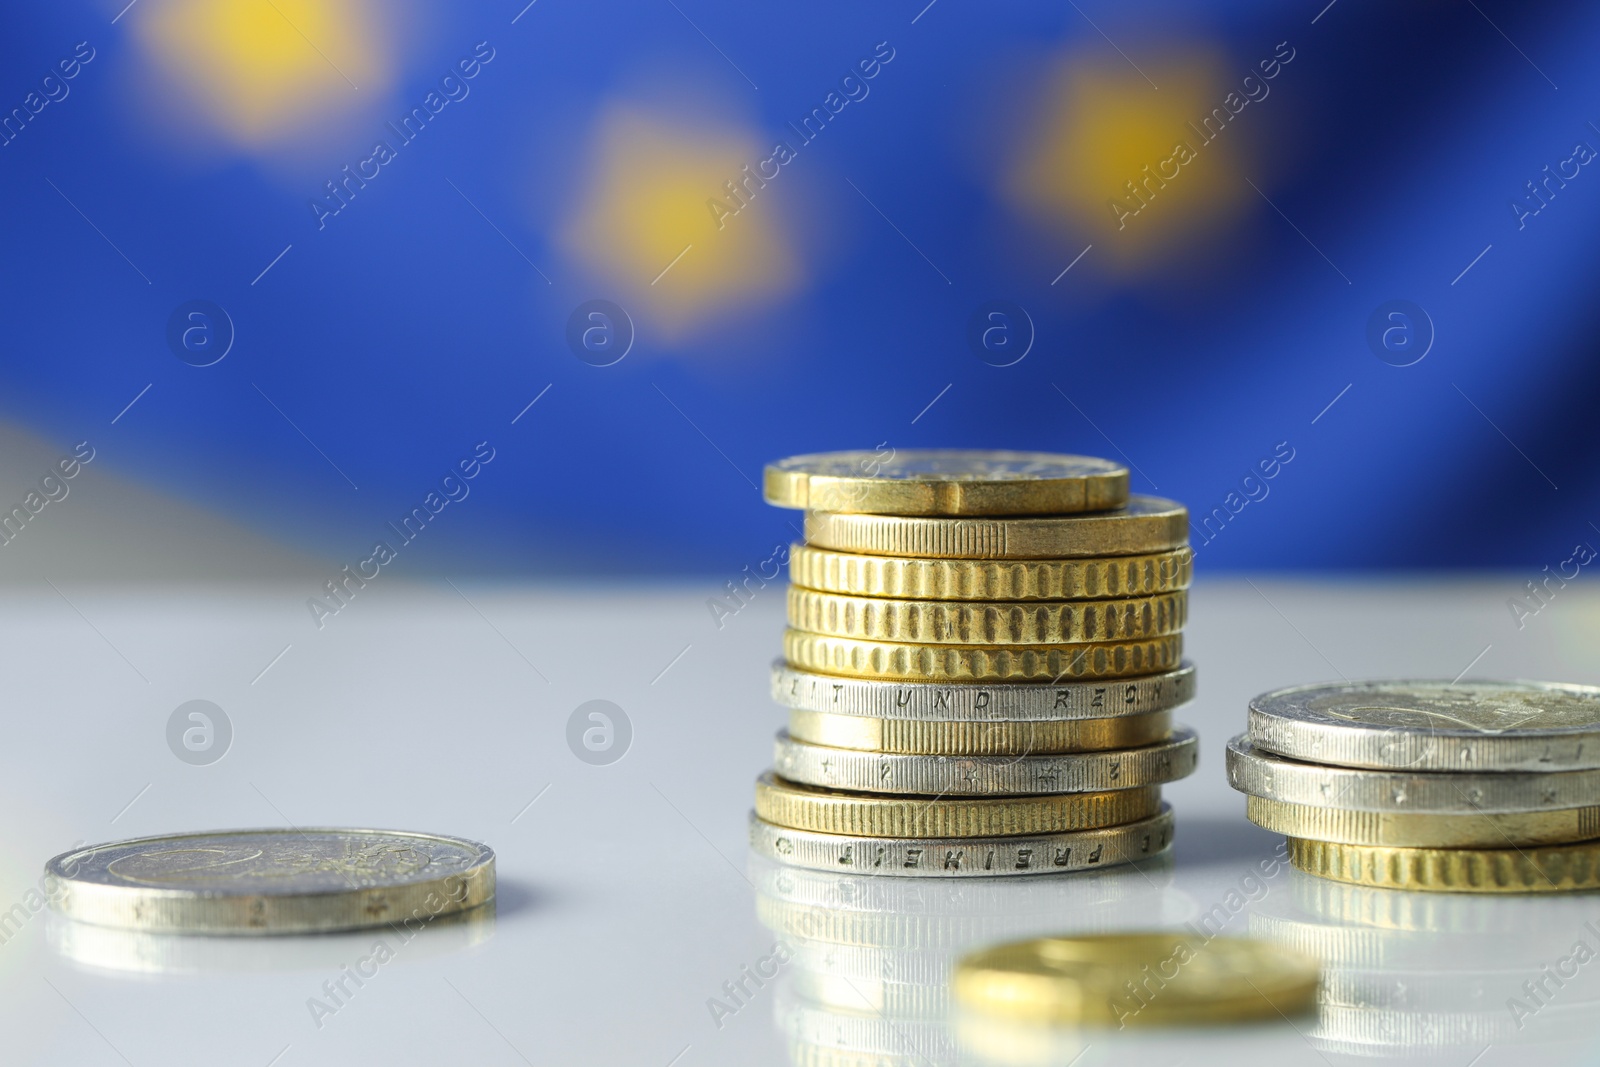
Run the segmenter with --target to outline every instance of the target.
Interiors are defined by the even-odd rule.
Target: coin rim
[[[1055,477],[1023,478],[954,478],[929,472],[927,476],[889,478],[875,474],[840,474],[824,473],[783,466],[839,456],[873,459],[878,453],[858,450],[803,454],[768,463],[763,468],[763,499],[770,505],[791,509],[937,517],[1072,514],[1122,507],[1128,499],[1130,472],[1126,466],[1101,457],[1032,451],[961,449],[910,449],[899,454],[911,456],[937,454],[1075,461],[1105,467],[1097,472]]]
[[[954,757],[864,752],[820,746],[791,739],[786,729],[778,731],[774,743],[774,770],[789,781],[817,787],[876,794],[963,796],[1007,795],[1016,796],[1086,792],[1169,784],[1191,775],[1198,765],[1199,750],[1197,734],[1187,727],[1175,725],[1170,739],[1160,743],[1129,749],[1033,756]],[[826,759],[843,769],[841,781],[826,781],[805,767],[792,766],[797,760]],[[1056,775],[1048,784],[1016,780],[1052,764]],[[1162,757],[1166,757],[1168,770],[1156,773]],[[885,776],[881,769],[887,766],[901,773]],[[1178,766],[1184,754],[1190,757],[1187,767]],[[961,772],[972,771],[974,778],[966,778]],[[1136,769],[1130,776],[1129,763]]]
[[[1133,642],[1180,633],[1187,622],[1188,596],[1184,589],[1123,598],[1024,601],[934,600],[862,596],[791,586],[786,591],[787,622],[791,629],[817,635],[892,644],[937,644],[943,646],[1013,646]],[[933,636],[939,620],[959,623],[960,636]],[[1022,633],[1025,627],[1038,627],[1040,616],[1049,616],[1049,626],[1056,632],[1046,636]],[[1130,632],[1115,633],[1130,612],[1140,619]],[[1090,620],[1108,632],[1096,634],[1082,632]],[[887,633],[892,629],[917,631],[914,635]],[[1148,628],[1141,619],[1147,612],[1150,618]],[[990,632],[975,636],[978,629]]]
[[[1290,837],[1372,847],[1457,848],[1523,847],[1561,844],[1600,838],[1600,805],[1511,813],[1470,812],[1455,814],[1438,814],[1409,811],[1384,812],[1313,805],[1247,795],[1246,818],[1264,829]],[[1535,818],[1543,816],[1570,816],[1574,828],[1546,834],[1510,831],[1493,820],[1501,818]]]
[[[1039,835],[1105,828],[1151,817],[1160,812],[1159,785],[1114,790],[1021,796],[969,796],[934,798],[858,793],[785,780],[769,768],[756,779],[754,811],[766,823],[784,828],[882,839],[929,837],[963,839]],[[888,824],[916,825],[923,820],[930,832],[901,832]],[[1082,824],[1054,830],[1036,824],[1050,821]],[[962,827],[962,823],[988,822],[993,828]],[[837,823],[856,823],[851,829],[840,828]],[[932,830],[936,825],[962,828]]]
[[[1022,721],[1105,718],[1175,710],[1194,698],[1197,678],[1195,664],[1186,660],[1168,671],[1119,679],[1051,683],[1021,682],[981,684],[890,681],[834,675],[793,666],[780,656],[772,662],[771,695],[774,702],[786,708],[865,717],[961,722]],[[1110,696],[1120,687],[1123,705],[1093,704],[1094,699]],[[835,700],[826,705],[814,695],[835,692]],[[907,699],[903,709],[896,698],[903,692]],[[981,697],[987,706],[976,706]]]
[[[814,633],[789,627],[783,633],[785,659],[792,663],[817,658],[828,661],[843,653],[851,662],[843,666],[829,662],[830,670],[804,669],[872,680],[933,683],[958,682],[966,684],[1054,682],[1062,678],[1118,680],[1165,672],[1172,661],[1182,662],[1183,632],[1145,638],[1100,642],[1015,645],[965,645],[867,640]],[[931,657],[955,660],[962,672],[955,676],[941,665],[928,667]],[[898,664],[916,659],[920,675],[901,672]],[[1079,666],[1071,673],[1058,669],[1064,656]],[[855,665],[864,656],[870,661],[866,667]],[[1133,661],[1117,667],[1113,661],[1120,659]],[[892,661],[883,667],[871,664],[886,659]],[[1100,666],[1108,658],[1113,666]]]
[[[496,897],[496,855],[490,846],[469,838],[407,830],[343,827],[253,827],[153,835],[80,846],[54,856],[45,864],[44,883],[50,907],[67,918],[96,925],[153,932],[252,936],[357,929],[403,922],[426,907],[430,920],[473,909]],[[106,849],[253,834],[281,836],[313,834],[411,838],[444,842],[476,852],[476,857],[467,867],[418,881],[378,886],[286,893],[134,886],[82,880],[67,873],[64,860]],[[463,897],[435,911],[424,902],[451,878],[467,883]],[[370,909],[381,902],[385,916],[374,917]]]
[[[853,751],[892,754],[960,756],[988,756],[1047,755],[1135,748],[1165,740],[1171,733],[1173,711],[1164,711],[1091,719],[953,722],[860,717],[792,708],[788,709],[789,735],[797,741]],[[1059,741],[1041,741],[1025,735],[1027,730],[1043,732],[1053,726],[1075,739],[1068,748]],[[874,744],[850,744],[853,729],[871,730],[868,724],[879,724]],[[980,737],[966,737],[960,727],[981,728]],[[884,733],[891,734],[892,745],[884,740]],[[1099,736],[1084,737],[1092,732]]]
[[[1157,554],[1189,545],[1188,510],[1184,505],[1166,498],[1132,494],[1124,507],[1115,511],[1048,517],[983,518],[879,515],[809,510],[805,514],[804,537],[807,544],[832,551],[875,556],[975,560],[1067,559]],[[829,527],[861,528],[848,536],[829,536]]]
[[[1510,771],[1471,773],[1419,772],[1347,767],[1293,760],[1255,748],[1247,734],[1239,734],[1228,742],[1225,768],[1230,786],[1243,794],[1294,803],[1329,805],[1364,811],[1457,814],[1480,812],[1510,814],[1587,806],[1600,791],[1600,768],[1537,772]],[[1324,795],[1313,777],[1319,774],[1350,783],[1331,797]],[[1403,797],[1396,802],[1393,791],[1397,785]],[[1476,789],[1481,793],[1475,800],[1468,791]]]
[[[774,826],[760,819],[752,809],[749,816],[750,846],[757,854],[781,864],[810,869],[874,874],[878,876],[951,878],[1006,877],[1103,869],[1161,855],[1171,847],[1174,826],[1171,805],[1163,802],[1160,812],[1147,819],[1108,828],[1059,834],[959,839],[941,838],[915,839],[858,837],[853,835],[823,834]],[[1016,869],[933,868],[920,866],[909,868],[893,864],[885,868],[843,867],[836,854],[825,858],[821,851],[846,845],[860,847],[864,855],[870,848],[936,850],[943,848],[965,849],[990,845],[1013,852],[1023,847],[1038,851],[1052,846],[1078,848],[1094,843],[1131,845],[1139,835],[1164,831],[1165,841],[1142,855],[1119,854],[1108,862],[1044,866]],[[802,846],[783,856],[774,845],[779,837],[794,837]]]
[[[1387,727],[1344,720],[1292,703],[1301,694],[1347,691],[1366,686],[1399,689],[1409,686],[1499,687],[1582,693],[1593,698],[1600,716],[1600,687],[1530,680],[1482,680],[1461,684],[1437,679],[1377,679],[1354,682],[1320,683],[1274,690],[1251,698],[1248,711],[1249,733],[1260,748],[1292,759],[1358,768],[1451,772],[1505,770],[1600,769],[1600,718],[1592,725],[1539,730],[1478,731],[1467,728]],[[1591,756],[1581,757],[1586,745]]]

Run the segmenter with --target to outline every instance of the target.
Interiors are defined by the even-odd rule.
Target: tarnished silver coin
[[[946,796],[957,795],[1026,795],[1115,790],[1168,783],[1189,776],[1198,760],[1197,736],[1190,729],[1178,727],[1167,741],[1129,749],[1043,755],[955,757],[875,753],[821,746],[792,740],[786,731],[779,731],[774,748],[774,771],[793,782],[859,792]]]
[[[1443,773],[1342,767],[1295,761],[1269,753],[1255,746],[1246,734],[1230,740],[1226,757],[1228,784],[1247,795],[1299,804],[1383,812],[1481,813],[1498,814],[1590,806],[1600,794],[1600,769],[1523,772],[1514,771]]]
[[[45,885],[51,905],[67,917],[89,923],[158,932],[205,934],[272,934],[338,930],[380,925],[417,927],[439,917],[476,907],[495,897],[495,856],[490,847],[467,839],[397,831],[293,828],[224,831],[143,838],[97,845],[63,853],[46,864]]]
[[[1063,514],[1119,508],[1127,502],[1129,470],[1121,464],[1099,458],[1049,453],[985,450],[890,450],[850,451],[794,456],[768,465],[764,472],[764,495],[767,502],[781,507],[856,513],[959,516],[964,515]]]
[[[794,669],[781,659],[773,663],[771,689],[774,702],[792,709],[865,717],[941,721],[1046,721],[1107,718],[1172,710],[1193,698],[1195,691],[1195,666],[1186,662],[1175,670],[1127,679],[1056,683],[1020,683],[985,685],[889,682],[844,677]]]
[[[1422,771],[1542,771],[1600,767],[1600,688],[1534,681],[1478,681],[1462,683],[1400,680],[1333,683],[1284,689],[1254,697],[1249,708],[1249,736],[1257,748],[1295,759],[1353,767],[1408,769]]]
[[[1171,846],[1173,826],[1170,806],[1165,804],[1156,816],[1119,826],[1081,832],[972,839],[942,839],[870,838],[792,830],[767,823],[751,812],[750,835],[752,848],[759,854],[782,863],[821,870],[917,877],[988,877],[1095,869],[1154,856]]]

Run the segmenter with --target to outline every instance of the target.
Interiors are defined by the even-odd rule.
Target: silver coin
[[[1013,836],[982,839],[917,839],[869,838],[791,830],[764,822],[750,813],[751,846],[757,853],[780,862],[806,868],[913,877],[983,877],[1054,873],[1102,868],[1160,854],[1171,845],[1173,824],[1170,806],[1164,804],[1159,814],[1136,822],[1098,830],[1045,835]]]
[[[887,682],[848,678],[794,669],[781,659],[773,663],[771,689],[773,701],[787,708],[865,717],[935,721],[1047,721],[1114,717],[1170,710],[1193,699],[1195,691],[1195,666],[1186,662],[1175,670],[1134,678],[1091,682],[972,685]]]
[[[1541,771],[1600,767],[1600,688],[1541,682],[1366,681],[1295,687],[1259,695],[1249,703],[1249,736],[1258,748],[1296,759],[1353,767],[1409,769],[1423,771]]]
[[[1112,790],[1162,784],[1185,778],[1196,768],[1199,744],[1193,731],[1178,726],[1167,741],[1137,748],[1045,755],[961,757],[873,753],[827,747],[796,741],[781,730],[774,744],[775,773],[794,782],[860,792],[923,795],[1030,795]]]
[[[1512,813],[1591,805],[1600,790],[1600,770],[1459,773],[1388,771],[1340,767],[1294,761],[1260,750],[1244,734],[1230,740],[1225,763],[1230,786],[1249,795],[1294,803],[1368,811],[1435,813]]]
[[[320,828],[239,830],[162,836],[107,843],[63,853],[47,863],[45,881],[50,904],[67,917],[89,923],[155,932],[210,934],[268,934],[339,930],[388,924],[416,929],[441,916],[461,912],[492,900],[495,890],[495,857],[490,847],[467,839],[396,831]]]

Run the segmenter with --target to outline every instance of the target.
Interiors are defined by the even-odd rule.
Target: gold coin
[[[1187,593],[1182,591],[1122,600],[1013,602],[927,601],[848,596],[791,587],[788,591],[788,622],[792,628],[816,633],[867,640],[924,643],[998,645],[1080,643],[1144,638],[1180,632],[1186,619]]]
[[[887,556],[979,560],[996,559],[1054,559],[1152,554],[1184,547],[1188,540],[1188,512],[1182,505],[1161,498],[1133,496],[1121,510],[1099,514],[1022,518],[948,518],[855,514],[815,510],[805,513],[805,540],[811,545],[829,550]]]
[[[1099,458],[1047,453],[969,450],[889,450],[885,452],[852,451],[796,456],[767,465],[764,474],[764,496],[768,503],[788,508],[897,515],[973,515],[1064,514],[1121,508],[1128,498],[1128,470],[1120,464]]]
[[[934,682],[1054,682],[1071,678],[1122,678],[1171,670],[1182,661],[1182,635],[1177,634],[1132,641],[1080,644],[991,646],[916,644],[856,640],[788,629],[783,636],[786,661],[795,668],[858,678]]]
[[[973,953],[956,962],[951,990],[962,1005],[987,1014],[1034,1022],[1130,1025],[1188,1025],[1285,1016],[1311,1008],[1318,985],[1319,965],[1313,958],[1266,941],[1240,938],[1206,938],[1190,932],[1040,938],[1006,944]]]
[[[1533,812],[1444,814],[1364,811],[1314,806],[1247,796],[1247,817],[1260,827],[1289,836],[1354,845],[1395,847],[1507,849],[1535,845],[1562,844],[1600,838],[1600,807],[1593,806]]]
[[[763,821],[789,829],[880,838],[975,838],[1062,833],[1116,826],[1155,815],[1160,806],[1160,789],[1156,786],[1100,792],[1012,797],[948,798],[858,794],[792,783],[768,771],[757,780],[755,810]]]
[[[795,740],[832,747],[874,752],[957,756],[1050,754],[1130,748],[1156,743],[1171,736],[1172,712],[1166,711],[1113,718],[1015,721],[936,721],[866,717],[790,709],[789,734]]]
[[[1123,598],[1183,590],[1191,584],[1192,552],[1187,546],[1154,554],[1099,558],[1001,561],[915,558],[854,554],[792,544],[788,561],[792,584],[820,591],[862,596],[936,600],[1065,600]]]
[[[1561,845],[1495,849],[1410,848],[1351,845],[1289,837],[1289,860],[1295,868],[1322,877],[1360,885],[1418,891],[1480,893],[1526,893],[1585,891],[1600,888],[1600,840]]]

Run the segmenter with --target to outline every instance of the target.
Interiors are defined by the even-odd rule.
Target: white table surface
[[[1223,745],[1243,725],[1245,700],[1266,688],[1346,676],[1529,677],[1600,683],[1600,599],[1580,578],[1520,630],[1506,604],[1532,574],[1435,581],[1202,580],[1194,592],[1187,648],[1199,671],[1199,699],[1179,716],[1202,734],[1201,770],[1167,791],[1179,820],[1173,861],[1098,875],[914,885],[824,876],[786,880],[748,855],[744,832],[753,778],[770,763],[770,737],[783,718],[766,696],[768,665],[778,650],[783,594],[774,583],[718,631],[705,604],[722,582],[594,589],[375,582],[318,632],[300,586],[138,588],[81,584],[12,588],[4,617],[5,737],[0,749],[0,903],[20,924],[0,946],[0,1024],[6,1063],[148,1065],[415,1063],[707,1065],[788,1062],[791,1026],[812,1042],[903,1041],[897,1062],[952,1063],[943,1022],[810,1008],[794,987],[850,953],[803,951],[718,1026],[707,1004],[779,940],[757,920],[757,889],[845,901],[859,937],[920,940],[922,948],[855,952],[888,967],[931,967],[966,944],[1016,933],[1179,925],[1227,904],[1229,933],[1289,931],[1361,956],[1331,962],[1341,984],[1380,993],[1388,1005],[1247,1027],[1143,1036],[1091,1033],[1079,1064],[1340,1063],[1434,1047],[1429,1063],[1524,1063],[1537,1042],[1542,1063],[1595,1062],[1598,963],[1583,964],[1520,1031],[1506,1002],[1581,940],[1600,950],[1600,897],[1489,899],[1338,890],[1290,871],[1258,883],[1245,880],[1281,839],[1250,826],[1223,776]],[[293,939],[147,939],[78,927],[26,906],[45,859],[77,843],[184,830],[292,824],[416,828],[483,839],[499,853],[500,901],[494,919],[436,927],[403,947],[319,1025],[307,1003],[388,931]],[[583,764],[566,747],[565,721],[578,704],[601,697],[625,708],[636,732],[626,757],[606,767]],[[223,707],[236,732],[228,755],[208,767],[184,764],[167,749],[165,723],[177,705],[198,697]]]

